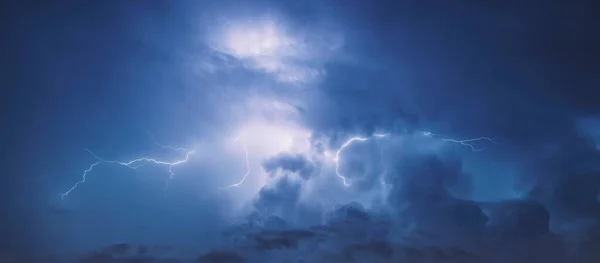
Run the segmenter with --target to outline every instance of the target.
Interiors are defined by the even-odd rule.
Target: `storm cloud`
[[[592,250],[600,244],[600,112],[597,69],[600,65],[600,30],[594,4],[470,3],[419,1],[347,1],[342,5],[325,1],[278,2],[274,1],[175,2],[157,0],[146,4],[105,2],[88,6],[67,2],[59,4],[38,3],[37,9],[15,3],[11,8],[6,67],[16,72],[7,84],[8,113],[2,134],[9,165],[3,177],[6,196],[3,238],[0,259],[77,262],[279,262],[294,260],[305,262],[597,262],[598,255]],[[178,166],[168,164],[183,159],[181,148],[194,149],[194,155]],[[122,162],[142,157],[144,165],[123,168]],[[111,162],[87,155],[84,149],[91,149]],[[82,178],[82,172],[97,160],[100,164]],[[77,191],[60,198],[77,181]]]

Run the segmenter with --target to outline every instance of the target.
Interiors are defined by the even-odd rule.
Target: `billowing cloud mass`
[[[504,262],[583,263],[600,262],[600,111],[597,70],[600,66],[600,31],[592,6],[515,3],[439,3],[399,1],[349,1],[341,3],[317,1],[225,1],[216,3],[159,1],[147,4],[98,2],[91,7],[68,3],[31,9],[15,5],[15,30],[8,39],[17,74],[7,97],[13,100],[6,127],[9,162],[6,183],[6,206],[0,262],[67,262]]]
[[[271,158],[266,160],[265,160],[263,164],[264,170],[268,173],[274,175],[280,173],[291,173],[296,174],[303,179],[308,180],[314,171],[315,167],[304,155],[298,154],[281,153]]]

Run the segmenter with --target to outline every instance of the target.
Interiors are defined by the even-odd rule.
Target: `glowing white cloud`
[[[309,131],[291,123],[279,122],[271,122],[264,120],[253,120],[241,125],[238,132],[244,139],[249,150],[255,154],[264,157],[268,157],[283,152],[291,152],[304,153],[308,152],[310,145],[309,141],[310,133]]]
[[[323,63],[331,58],[331,54],[340,48],[342,42],[339,37],[327,37],[321,36],[311,30],[292,32],[291,27],[285,25],[284,21],[270,16],[249,20],[230,20],[217,27],[213,28],[209,37],[209,45],[212,50],[232,57],[242,62],[244,67],[271,75],[281,82],[293,84],[301,84],[318,80],[323,74]]]

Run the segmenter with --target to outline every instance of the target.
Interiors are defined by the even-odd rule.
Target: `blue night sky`
[[[64,1],[13,1],[2,8],[3,30],[0,136],[2,155],[0,262],[519,262],[574,263],[600,262],[600,98],[598,70],[600,66],[600,6],[589,2],[555,4],[536,1],[312,1]]]

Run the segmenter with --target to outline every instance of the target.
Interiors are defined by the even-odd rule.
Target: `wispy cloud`
[[[266,16],[257,19],[229,21],[213,28],[210,33],[208,40],[208,44],[211,50],[220,54],[232,57],[240,61],[243,67],[270,75],[280,82],[292,84],[300,84],[309,83],[320,79],[324,74],[324,64],[331,59],[334,53],[340,49],[343,44],[342,37],[322,34],[317,30],[306,30],[302,28],[293,27],[279,19],[271,16]]]

